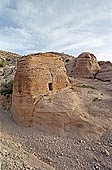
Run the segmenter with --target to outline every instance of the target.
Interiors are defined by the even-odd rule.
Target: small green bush
[[[0,63],[0,67],[5,67],[7,65],[7,61],[3,59],[2,60]]]
[[[90,85],[86,85],[84,84],[80,87],[85,88],[90,88],[96,90],[96,88]]]
[[[13,90],[13,81],[11,80],[7,82],[6,82],[1,85],[1,90],[0,91],[1,95],[3,95],[12,94]]]
[[[83,85],[79,84],[74,84],[74,86],[82,88],[90,88],[94,90],[96,90],[98,89],[93,86],[84,84]]]

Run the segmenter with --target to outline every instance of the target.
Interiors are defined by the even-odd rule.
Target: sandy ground
[[[96,134],[87,133],[79,136],[74,134],[74,135],[65,134],[64,136],[51,135],[42,131],[38,131],[38,129],[30,128],[24,128],[19,126],[13,121],[9,112],[5,111],[1,111],[0,115],[1,127],[1,147],[3,151],[1,153],[4,158],[1,163],[4,164],[3,170],[11,169],[11,166],[8,166],[8,161],[12,159],[10,155],[12,155],[12,151],[18,156],[19,159],[13,158],[12,169],[39,169],[37,170],[45,169],[45,166],[49,169],[53,167],[54,169],[59,170],[112,170],[112,83],[107,83],[101,82],[94,80],[72,80],[73,88],[80,100],[80,104],[86,108],[90,116],[90,120],[98,124],[105,130],[100,132],[102,133]],[[25,162],[27,166],[22,166],[24,165],[24,161],[29,159],[28,157],[38,164],[33,168],[31,163],[27,161]],[[4,148],[7,152],[6,145],[10,145],[7,147],[12,148],[10,152],[9,156],[4,154]],[[22,158],[23,162],[21,166],[18,165]],[[39,161],[40,160],[42,161],[40,167],[38,167]],[[47,165],[48,164],[51,166],[47,167]],[[86,86],[81,87],[85,84]],[[21,159],[21,154],[23,156]],[[28,156],[26,159],[26,154]],[[14,148],[18,148],[17,150]],[[16,162],[14,165],[14,161]],[[5,158],[5,164],[4,160]]]

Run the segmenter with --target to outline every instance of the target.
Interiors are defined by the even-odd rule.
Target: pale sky
[[[18,53],[23,55],[29,53],[49,51],[55,51],[67,53],[76,56],[83,52],[92,52],[96,56],[98,60],[108,60],[112,61],[112,0],[0,0],[0,49]]]

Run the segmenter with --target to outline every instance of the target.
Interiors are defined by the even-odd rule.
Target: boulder
[[[100,70],[100,67],[95,56],[91,53],[87,52],[83,52],[85,53],[80,54],[77,58],[76,64],[74,70],[74,75],[75,77],[88,78],[94,78],[95,74]]]

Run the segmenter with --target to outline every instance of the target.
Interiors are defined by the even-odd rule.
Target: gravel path
[[[1,167],[0,165],[1,169],[2,170],[56,170],[50,166],[42,161],[41,161],[35,156],[30,153],[27,152],[21,148],[19,144],[11,141],[12,140],[1,139],[1,145],[0,143],[1,148],[0,153]]]
[[[53,167],[57,170],[112,170],[112,131],[108,131],[100,138],[99,139],[94,136],[90,138],[86,138],[80,137],[81,138],[67,136],[65,137],[54,136],[31,128],[26,128],[20,127],[12,121],[11,117],[6,113],[2,113],[0,116],[1,124],[1,131],[3,136],[7,135],[12,141],[16,143],[19,142],[21,147],[22,148],[26,150],[28,152],[33,154],[38,158]]]

